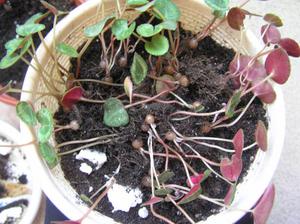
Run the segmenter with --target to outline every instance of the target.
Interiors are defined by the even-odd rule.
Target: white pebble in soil
[[[79,168],[81,172],[85,173],[89,175],[92,173],[93,169],[93,168],[86,163],[81,163],[80,168]]]
[[[122,211],[127,212],[129,211],[131,207],[136,207],[137,205],[142,203],[142,197],[143,195],[139,188],[133,189],[129,187],[116,184],[114,184],[109,190],[107,194],[108,199],[111,203],[113,207],[112,213],[113,212],[118,211]]]
[[[17,206],[19,207],[14,207],[3,210],[0,214],[0,223],[7,223],[5,222],[11,219],[16,220],[20,218],[21,218],[21,216],[23,211],[22,207],[21,207]]]
[[[96,151],[95,150],[85,149],[83,150],[82,150],[76,155],[76,159],[79,160],[88,160],[95,165],[96,165],[96,170],[97,170],[102,167],[102,166],[106,161],[107,163],[107,157],[105,153]]]
[[[91,185],[89,188],[89,193],[93,191],[93,187]]]
[[[139,217],[144,218],[142,219],[146,219],[149,215],[148,209],[145,207],[143,207],[139,209],[138,212]]]

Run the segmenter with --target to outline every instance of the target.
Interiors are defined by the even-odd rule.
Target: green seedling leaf
[[[240,102],[241,100],[241,93],[243,92],[239,91],[238,91],[233,94],[233,95],[230,99],[226,106],[226,110],[225,115],[230,118],[234,116],[234,113],[236,108]]]
[[[141,13],[146,11],[154,5],[155,1],[152,1],[142,6],[138,7],[135,8],[136,11],[141,12]]]
[[[128,38],[133,32],[136,26],[136,24],[134,21],[128,28],[128,21],[125,19],[117,19],[112,26],[112,33],[116,36],[117,40],[123,40]]]
[[[150,24],[142,24],[138,26],[136,31],[137,31],[138,34],[143,37],[149,37],[153,36],[157,34],[161,31],[162,31],[163,28],[164,27],[159,24],[159,25],[154,26]]]
[[[169,44],[168,40],[165,36],[158,34],[151,38],[151,41],[146,43],[145,46],[146,51],[150,54],[154,56],[161,56],[167,53],[169,49]]]
[[[175,31],[177,27],[177,22],[172,20],[166,20],[159,24],[159,26],[162,26],[163,28],[163,29]]]
[[[51,125],[45,125],[41,126],[38,130],[37,135],[37,139],[38,137],[39,142],[43,143],[48,142],[48,141],[50,138],[53,132],[53,126]]]
[[[12,66],[14,64],[20,59],[20,56],[16,54],[10,54],[8,55],[7,55],[1,59],[0,64],[0,69],[5,69]]]
[[[21,101],[17,104],[16,108],[16,112],[19,118],[25,123],[30,126],[35,126],[37,124],[37,120],[36,115],[34,111],[32,106],[27,102],[23,101]]]
[[[130,103],[132,103],[133,89],[133,84],[129,76],[125,78],[124,83],[124,89],[127,96],[129,97]]]
[[[109,20],[113,19],[114,18],[116,17],[113,15],[109,15],[111,16],[108,16],[104,18],[97,23],[93,25],[89,26],[84,29],[84,33],[86,37],[91,38],[97,37],[103,30],[103,29]]]
[[[274,14],[270,13],[267,13],[269,14],[264,15],[263,19],[267,22],[276,26],[279,27],[283,26],[283,23],[280,17]]]
[[[68,56],[72,58],[77,58],[79,55],[76,49],[71,46],[64,43],[59,43],[56,48],[56,50],[60,53]]]
[[[197,199],[202,192],[202,188],[201,188],[200,184],[196,184],[198,185],[193,186],[189,192],[178,202],[178,205],[186,204],[192,201]]]
[[[80,197],[80,199],[86,203],[93,204],[93,203],[89,197],[84,194],[81,194]]]
[[[54,148],[47,142],[45,143],[41,143],[40,141],[39,145],[39,149],[41,154],[43,158],[46,162],[50,169],[54,168],[58,163],[58,157],[56,153]]]
[[[45,15],[41,13],[37,13],[33,15],[28,19],[26,20],[25,24],[33,24],[41,20]]]
[[[121,101],[115,98],[109,98],[109,99],[105,101],[104,108],[104,116],[103,121],[104,119],[104,124],[110,127],[119,127],[127,125],[129,122],[129,117],[127,112],[124,107],[124,106]]]
[[[43,24],[27,23],[29,24],[24,24],[17,27],[16,31],[18,35],[25,37],[26,37],[41,31],[45,29],[45,25]]]
[[[180,17],[180,11],[176,5],[170,0],[156,0],[154,4],[154,7],[156,11],[153,11],[153,14],[160,19],[165,20],[167,20],[178,21]]]
[[[213,15],[217,17],[218,18],[224,18],[226,14],[226,11],[218,10],[214,10],[213,13]]]
[[[163,188],[155,190],[154,194],[156,195],[154,196],[165,196],[172,193],[174,191],[172,189],[168,188],[164,189]]]
[[[205,0],[205,3],[214,11],[221,11],[223,12],[228,10],[229,4],[229,0]]]
[[[146,61],[137,53],[134,54],[133,62],[130,69],[132,79],[134,83],[134,84],[138,85],[146,78],[148,71],[148,67]]]
[[[176,175],[175,174],[175,173],[171,171],[167,170],[168,171],[165,171],[158,176],[159,183],[162,184],[163,184],[169,180]]]
[[[24,38],[16,38],[14,39],[13,39],[5,43],[5,48],[7,51],[7,53],[8,55],[13,53],[14,52],[18,49],[19,49],[24,40]]]
[[[42,108],[37,112],[36,117],[41,126],[38,130],[37,136],[39,141],[39,142],[43,143],[47,142],[50,138],[53,132],[54,123],[52,114],[49,110],[48,108]]]
[[[147,0],[127,0],[126,3],[127,1],[127,5],[129,5],[138,6],[147,4],[149,1]]]

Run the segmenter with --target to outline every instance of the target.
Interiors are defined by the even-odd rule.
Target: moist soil
[[[54,114],[58,125],[67,125],[70,121],[75,120],[81,124],[78,131],[64,130],[56,133],[55,137],[58,144],[67,141],[85,139],[111,134],[119,135],[109,143],[96,146],[91,149],[106,153],[108,160],[99,170],[95,170],[89,175],[78,170],[82,161],[75,159],[76,153],[61,157],[61,166],[66,178],[79,195],[83,194],[89,197],[107,182],[107,176],[111,177],[120,163],[121,167],[120,172],[114,176],[119,184],[141,189],[144,203],[151,198],[151,189],[143,179],[149,175],[149,159],[145,159],[138,151],[133,149],[132,144],[133,139],[142,139],[145,150],[148,150],[147,144],[148,134],[140,129],[147,114],[155,115],[156,130],[163,139],[166,132],[171,130],[170,123],[175,127],[177,131],[186,136],[210,136],[231,139],[241,127],[246,135],[245,146],[252,144],[255,140],[254,135],[255,127],[258,120],[262,120],[266,123],[266,112],[261,102],[256,99],[239,122],[232,127],[216,129],[208,133],[202,133],[204,123],[212,121],[213,117],[193,117],[180,121],[170,120],[169,114],[181,110],[188,110],[176,104],[165,104],[152,102],[129,108],[130,123],[124,127],[116,128],[107,127],[103,123],[103,105],[83,102],[77,103],[72,111],[66,112],[61,108]],[[209,37],[202,40],[196,50],[190,50],[186,47],[184,39],[188,38],[190,34],[181,30],[182,43],[178,54],[179,66],[179,72],[187,76],[191,83],[187,88],[180,87],[174,92],[188,103],[199,101],[204,107],[204,112],[209,112],[221,109],[228,100],[234,91],[230,82],[226,81],[226,72],[230,63],[234,56],[234,51],[221,46]],[[129,213],[118,211],[112,213],[113,208],[106,196],[95,209],[103,214],[110,217],[119,222],[129,224],[164,223],[151,215],[150,210],[147,218],[143,219],[138,216],[139,205],[130,209]],[[105,77],[105,73],[100,67],[101,49],[99,40],[95,40],[90,46],[83,57],[81,63],[80,78],[85,78],[101,80]],[[209,216],[219,211],[220,207],[204,200],[198,199],[181,207],[196,221],[204,220]],[[85,91],[85,97],[92,99],[104,100],[124,93],[123,87],[110,87],[89,82],[81,84]],[[229,184],[214,175],[210,175],[202,184],[203,194],[212,198],[224,198],[229,188]],[[154,205],[155,211],[176,223],[189,223],[182,213],[171,203],[165,202]],[[168,182],[186,186],[186,176],[181,162],[170,158],[169,169],[176,175]],[[191,146],[203,156],[213,161],[219,161],[224,157],[232,155],[222,151],[191,143]],[[155,96],[155,81],[148,77],[134,92],[150,96]],[[243,179],[256,155],[257,147],[243,153],[243,169],[239,182]],[[111,76],[115,83],[123,83],[125,77],[130,74],[130,67],[122,68],[116,65],[111,71]],[[207,168],[200,160],[196,159],[185,160],[198,172],[204,172]],[[158,172],[164,172],[165,160],[161,157],[155,157],[155,167]],[[165,152],[163,147],[155,139],[152,146],[155,152]],[[244,107],[252,96],[243,97],[240,107]],[[212,143],[228,148],[232,148],[231,144],[216,142]],[[69,146],[61,147],[59,152],[65,152],[75,147]],[[138,47],[135,51],[142,55],[146,55],[142,47]],[[127,97],[122,97],[122,101],[125,105],[129,103]],[[182,145],[183,149],[187,154],[192,153],[188,148]],[[132,64],[132,55],[128,56],[128,65]],[[165,100],[175,99],[170,94],[163,99]],[[76,71],[76,64],[73,60],[72,72]],[[171,147],[176,148],[172,142],[167,142]],[[95,166],[88,161],[84,161],[94,168]],[[218,173],[220,168],[214,167]],[[90,187],[94,189],[90,192]]]

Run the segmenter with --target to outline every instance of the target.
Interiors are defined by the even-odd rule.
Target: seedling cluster
[[[206,4],[211,8],[214,16],[210,23],[202,30],[189,39],[180,40],[180,9],[170,0],[127,0],[124,7],[117,0],[116,12],[85,28],[84,33],[87,39],[79,51],[66,43],[57,43],[53,40],[53,46],[49,46],[45,43],[42,32],[46,27],[41,23],[47,16],[52,16],[54,21],[53,30],[55,35],[57,19],[66,13],[60,11],[45,1],[41,1],[49,12],[34,15],[16,29],[18,37],[8,42],[5,46],[7,54],[0,62],[0,69],[6,69],[21,59],[37,72],[49,92],[33,92],[41,97],[53,96],[66,111],[73,110],[78,101],[101,104],[104,111],[103,122],[107,127],[116,128],[128,125],[131,119],[128,112],[131,108],[153,102],[179,105],[182,109],[169,114],[170,131],[161,134],[157,130],[158,124],[154,115],[148,114],[141,126],[141,130],[148,134],[147,144],[141,139],[132,139],[132,148],[150,162],[149,176],[144,177],[142,184],[151,188],[152,196],[142,206],[149,206],[154,216],[168,223],[174,223],[153,209],[156,203],[173,203],[190,223],[196,223],[181,206],[199,198],[229,209],[234,197],[243,166],[242,156],[244,151],[257,147],[264,151],[268,150],[267,139],[267,132],[264,122],[258,121],[255,132],[255,141],[250,145],[244,146],[245,132],[240,128],[232,139],[213,137],[184,136],[172,125],[173,121],[186,119],[192,117],[205,117],[214,118],[203,126],[203,133],[210,133],[213,129],[233,127],[240,120],[257,97],[266,104],[273,103],[276,97],[272,82],[283,84],[288,80],[291,71],[289,57],[300,57],[300,48],[297,42],[289,38],[282,38],[278,28],[283,25],[280,18],[274,14],[258,15],[242,8],[245,4],[229,9],[229,0],[205,0]],[[261,17],[265,23],[261,29],[261,36],[265,45],[255,56],[245,55],[238,51],[230,65],[225,82],[231,82],[235,89],[233,95],[223,107],[216,111],[209,111],[198,101],[188,103],[175,93],[177,89],[190,87],[189,77],[180,72],[180,62],[177,57],[181,41],[185,41],[188,48],[196,50],[200,42],[221,24],[227,21],[230,27],[243,35],[245,31],[244,20],[251,16]],[[59,157],[76,152],[85,147],[108,143],[119,136],[114,134],[82,140],[76,140],[52,146],[49,141],[53,133],[66,129],[79,130],[80,122],[75,120],[64,126],[56,124],[50,111],[45,106],[36,113],[30,102],[20,102],[16,105],[18,117],[28,125],[37,128],[37,138],[33,143],[38,143],[41,154],[51,169],[59,162]],[[105,76],[102,80],[80,79],[81,59],[90,45],[97,38],[101,46],[101,57],[98,64],[105,72]],[[86,98],[81,82],[90,82],[124,89],[124,94],[101,100]],[[206,197],[201,186],[211,176],[216,176],[226,182],[231,187],[224,199],[215,199]],[[251,212],[256,223],[264,223],[270,211],[274,196],[274,188],[270,187],[255,208],[246,212]],[[43,68],[37,56],[32,36],[37,35],[55,64],[53,72],[57,74],[58,79]],[[174,159],[181,162],[186,174],[186,185],[180,185],[170,182],[176,171],[170,170],[169,161]],[[194,148],[194,144],[201,145],[226,152],[230,155],[217,161],[209,160]],[[111,74],[112,69],[117,66],[122,68],[130,66],[130,73],[122,83],[115,83]],[[155,92],[152,96],[140,94],[135,90],[147,79],[153,80]],[[58,61],[60,55],[67,56],[76,60],[77,66],[74,75]],[[197,172],[186,160],[195,159],[207,167],[206,172]],[[165,161],[165,169],[161,173],[155,168],[154,157],[162,157]],[[80,143],[87,144],[67,152],[59,152],[60,147]],[[1,94],[13,92],[26,92],[12,88],[9,84],[1,89]],[[96,204],[102,199],[114,180],[112,179],[101,189],[105,189]],[[127,11],[134,11],[139,15],[129,21],[125,16]],[[148,15],[149,21],[138,25],[136,20],[143,15]],[[243,107],[239,107],[242,98],[251,95],[249,102]],[[165,153],[155,151],[154,142],[164,147]],[[142,46],[146,53],[141,55],[136,52],[137,46]],[[29,54],[35,62],[29,63],[23,55]],[[224,142],[233,146],[228,149],[217,144]],[[80,223],[86,216],[78,222],[68,221],[64,223]],[[65,86],[58,90],[57,84]],[[129,56],[133,57],[131,65]]]

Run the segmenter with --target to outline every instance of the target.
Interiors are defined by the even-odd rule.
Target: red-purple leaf
[[[281,38],[281,35],[279,31],[275,25],[269,24],[265,24],[267,25],[262,26],[261,31],[261,35],[263,35],[263,40],[265,44],[271,43],[274,44],[280,43],[279,42]]]
[[[284,38],[280,40],[279,45],[286,50],[286,51],[289,56],[296,57],[300,57],[300,47],[298,43],[294,40],[289,38]]]
[[[222,175],[230,181],[237,181],[237,179],[238,179],[242,169],[242,160],[239,158],[234,154],[233,156],[232,154],[231,160],[228,158],[223,158],[221,161],[221,166],[220,168]]]
[[[255,134],[255,138],[258,145],[261,150],[266,151],[268,147],[267,130],[264,124],[261,120],[259,120],[256,128]]]
[[[240,55],[241,56],[237,57],[232,61],[231,62],[229,66],[229,71],[231,74],[235,74],[244,70],[251,60],[251,57],[250,56]]]
[[[274,102],[275,101],[277,96],[275,91],[272,89],[273,91],[270,92],[262,95],[258,96],[262,102],[267,103],[265,104],[270,104]]]
[[[204,173],[200,173],[197,175],[195,175],[191,176],[191,181],[194,185],[198,185],[204,181],[204,180],[208,178],[208,176],[211,174],[211,170],[207,169]],[[189,180],[187,180],[187,184],[190,188],[191,187],[190,184]]]
[[[245,74],[248,81],[252,81],[259,78],[263,78],[265,77],[267,73],[265,68],[260,62],[256,60],[253,64],[249,69],[246,74]]]
[[[274,102],[276,98],[276,94],[272,86],[268,81],[262,82],[262,79],[257,79],[252,82],[252,86],[256,86],[255,87],[252,91],[254,95],[258,96],[264,103],[269,104],[273,103]]]
[[[227,16],[227,20],[230,27],[236,30],[239,30],[244,26],[245,12],[241,9],[237,7],[235,7],[230,9]]]
[[[235,152],[235,155],[239,158],[241,158],[244,146],[244,134],[243,129],[239,129],[237,133],[235,135],[233,139],[233,144]]]
[[[263,18],[266,22],[270,23],[278,27],[283,26],[282,20],[277,15],[270,13],[266,14]]]
[[[270,184],[262,196],[259,200],[257,204],[253,210],[253,214],[254,222],[256,224],[264,224],[266,223],[272,209],[275,197],[275,188],[274,184]]]
[[[146,202],[141,205],[143,206],[147,206],[155,204],[160,202],[164,200],[163,198],[157,197],[153,196],[155,197],[153,197],[149,200]]]
[[[67,109],[71,109],[75,103],[77,103],[83,95],[84,90],[80,87],[74,87],[72,88],[66,92],[65,93],[61,100],[61,103],[63,107]]]
[[[228,192],[227,193],[224,199],[224,203],[225,205],[229,205],[233,202],[236,191],[236,184],[232,185],[231,185]]]
[[[185,204],[190,202],[198,198],[202,191],[200,184],[196,185],[194,185],[191,189],[178,203],[178,205]]]
[[[288,79],[289,78],[291,69],[290,62],[288,55],[285,50],[281,49],[283,48],[278,48],[271,52],[267,57],[265,62],[265,66],[266,70],[269,75],[272,74],[272,78],[276,83],[280,84],[284,84]]]

